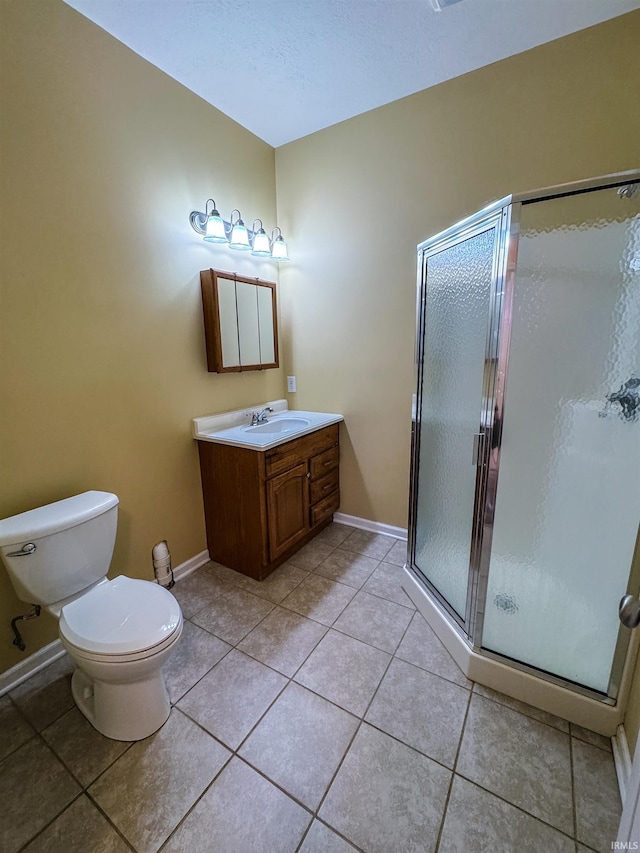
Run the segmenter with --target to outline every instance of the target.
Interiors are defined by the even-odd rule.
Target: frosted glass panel
[[[465,617],[476,473],[472,460],[473,436],[479,431],[482,400],[483,376],[496,229],[492,228],[429,257],[427,268],[421,420],[419,434],[420,445],[417,504],[415,564],[461,617]]]
[[[626,590],[640,514],[640,412],[633,407],[635,380],[640,378],[640,198],[621,198],[611,189],[525,205],[522,211],[498,487],[482,646],[606,694],[618,632],[618,602]]]

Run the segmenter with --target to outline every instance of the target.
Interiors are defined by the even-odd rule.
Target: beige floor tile
[[[287,683],[283,676],[237,650],[233,650],[218,664],[178,703],[178,707],[204,728],[232,749],[237,748]]]
[[[319,543],[321,542],[337,547],[353,532],[354,528],[337,522],[333,522],[316,535],[312,541]]]
[[[257,596],[268,600],[275,604],[279,603],[308,576],[309,571],[298,567],[290,562],[285,562],[271,573],[265,580],[259,581],[234,571],[236,576],[235,585]]]
[[[163,853],[259,853],[294,853],[311,819],[310,814],[262,776],[238,758],[233,758],[172,837],[163,849]]]
[[[573,816],[569,736],[555,728],[473,693],[457,764],[456,772],[567,834],[573,835]]]
[[[317,808],[357,728],[357,719],[309,690],[292,683],[287,687],[240,749],[241,756],[287,792],[312,810]]]
[[[569,733],[569,722],[552,714],[527,704],[483,685],[476,683],[473,687],[474,693],[485,697],[525,715],[554,727],[566,733]]]
[[[74,703],[71,692],[71,676],[74,669],[74,665],[67,653],[17,687],[10,691],[10,696],[21,712],[39,732],[72,707]]]
[[[577,839],[601,853],[612,850],[611,843],[615,841],[622,808],[614,763],[612,754],[600,748],[573,738],[572,745],[576,811]]]
[[[358,589],[367,581],[379,564],[379,561],[355,552],[345,550],[341,548],[336,548],[314,569],[316,574]]]
[[[470,694],[467,690],[410,664],[396,659],[391,664],[366,715],[366,721],[448,767],[453,767],[461,735]]]
[[[414,614],[410,609],[360,590],[335,622],[334,628],[391,654],[395,651]]]
[[[51,751],[39,738],[33,738],[0,762],[0,848],[3,853],[13,853],[19,849],[42,829],[80,793],[81,789],[73,778]]]
[[[221,591],[217,598],[193,617],[191,621],[228,643],[235,645],[259,623],[275,607],[272,603],[240,588],[231,586]]]
[[[472,683],[465,676],[419,612],[416,612],[395,654],[396,657],[406,661],[464,687],[471,689]]]
[[[300,849],[299,853],[352,853],[356,849],[339,836],[332,830],[318,820],[314,821],[308,832]]]
[[[391,657],[386,653],[340,632],[330,630],[316,648],[296,675],[296,681],[357,716],[361,717],[365,712],[385,672]]]
[[[292,676],[313,650],[327,631],[326,626],[283,608],[277,607],[238,644],[238,649],[287,676]]]
[[[415,606],[402,587],[404,572],[402,568],[387,562],[381,562],[363,586],[363,590],[367,592],[402,605],[415,611]]]
[[[574,853],[574,841],[550,826],[507,803],[457,775],[453,783],[439,849],[448,853],[518,853]]]
[[[184,618],[189,619],[217,598],[220,593],[228,584],[215,577],[203,567],[175,583],[171,591],[180,604]]]
[[[87,787],[108,767],[129,748],[129,743],[115,740],[105,737],[96,730],[75,706],[42,732],[42,735],[53,750],[70,770],[83,787]]]
[[[185,621],[181,638],[176,648],[163,669],[166,686],[171,702],[175,703],[190,689],[230,650],[231,646],[209,632],[189,621]]]
[[[136,743],[91,786],[89,792],[108,817],[139,853],[155,853],[220,770],[231,755],[228,751],[193,722],[174,708],[166,724],[154,735]]]
[[[112,826],[84,794],[77,799],[25,849],[25,853],[126,853],[131,850]]]
[[[348,537],[342,543],[341,547],[347,550],[354,551],[377,560],[383,560],[390,551],[396,541],[394,538],[384,535],[370,532],[358,529],[354,529]]]
[[[330,627],[357,592],[351,587],[330,580],[315,574],[310,574],[295,590],[282,601],[282,606]]]
[[[393,564],[400,567],[403,567],[407,561],[407,540],[395,540],[395,541],[390,550],[384,558],[385,562]]]
[[[385,734],[363,723],[317,815],[357,846],[371,853],[433,853],[441,822],[451,775],[450,771]]]
[[[329,543],[320,541],[314,538],[289,558],[288,563],[309,572],[314,570],[334,549],[335,546]]]
[[[12,702],[9,696],[5,695],[0,700],[0,761],[34,736],[35,731]]]
[[[610,752],[612,752],[612,744],[611,739],[598,733],[592,731],[572,723],[570,725],[570,732],[573,737]]]

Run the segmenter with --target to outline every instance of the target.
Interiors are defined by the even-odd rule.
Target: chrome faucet
[[[266,415],[267,412],[272,413],[274,411],[272,407],[266,406],[260,413],[252,412],[251,427],[263,423],[267,423],[268,419]]]

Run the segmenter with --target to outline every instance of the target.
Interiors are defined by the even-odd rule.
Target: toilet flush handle
[[[33,543],[29,542],[22,546],[21,550],[9,553],[5,556],[9,557],[17,557],[31,555],[37,550],[37,546]]]

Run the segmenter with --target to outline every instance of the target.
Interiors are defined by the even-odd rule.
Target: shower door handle
[[[478,433],[473,436],[472,465],[477,466],[482,460],[484,448],[485,433]]]
[[[628,628],[633,629],[640,625],[640,601],[632,595],[626,595],[620,600],[619,611],[619,618],[621,623]]]

